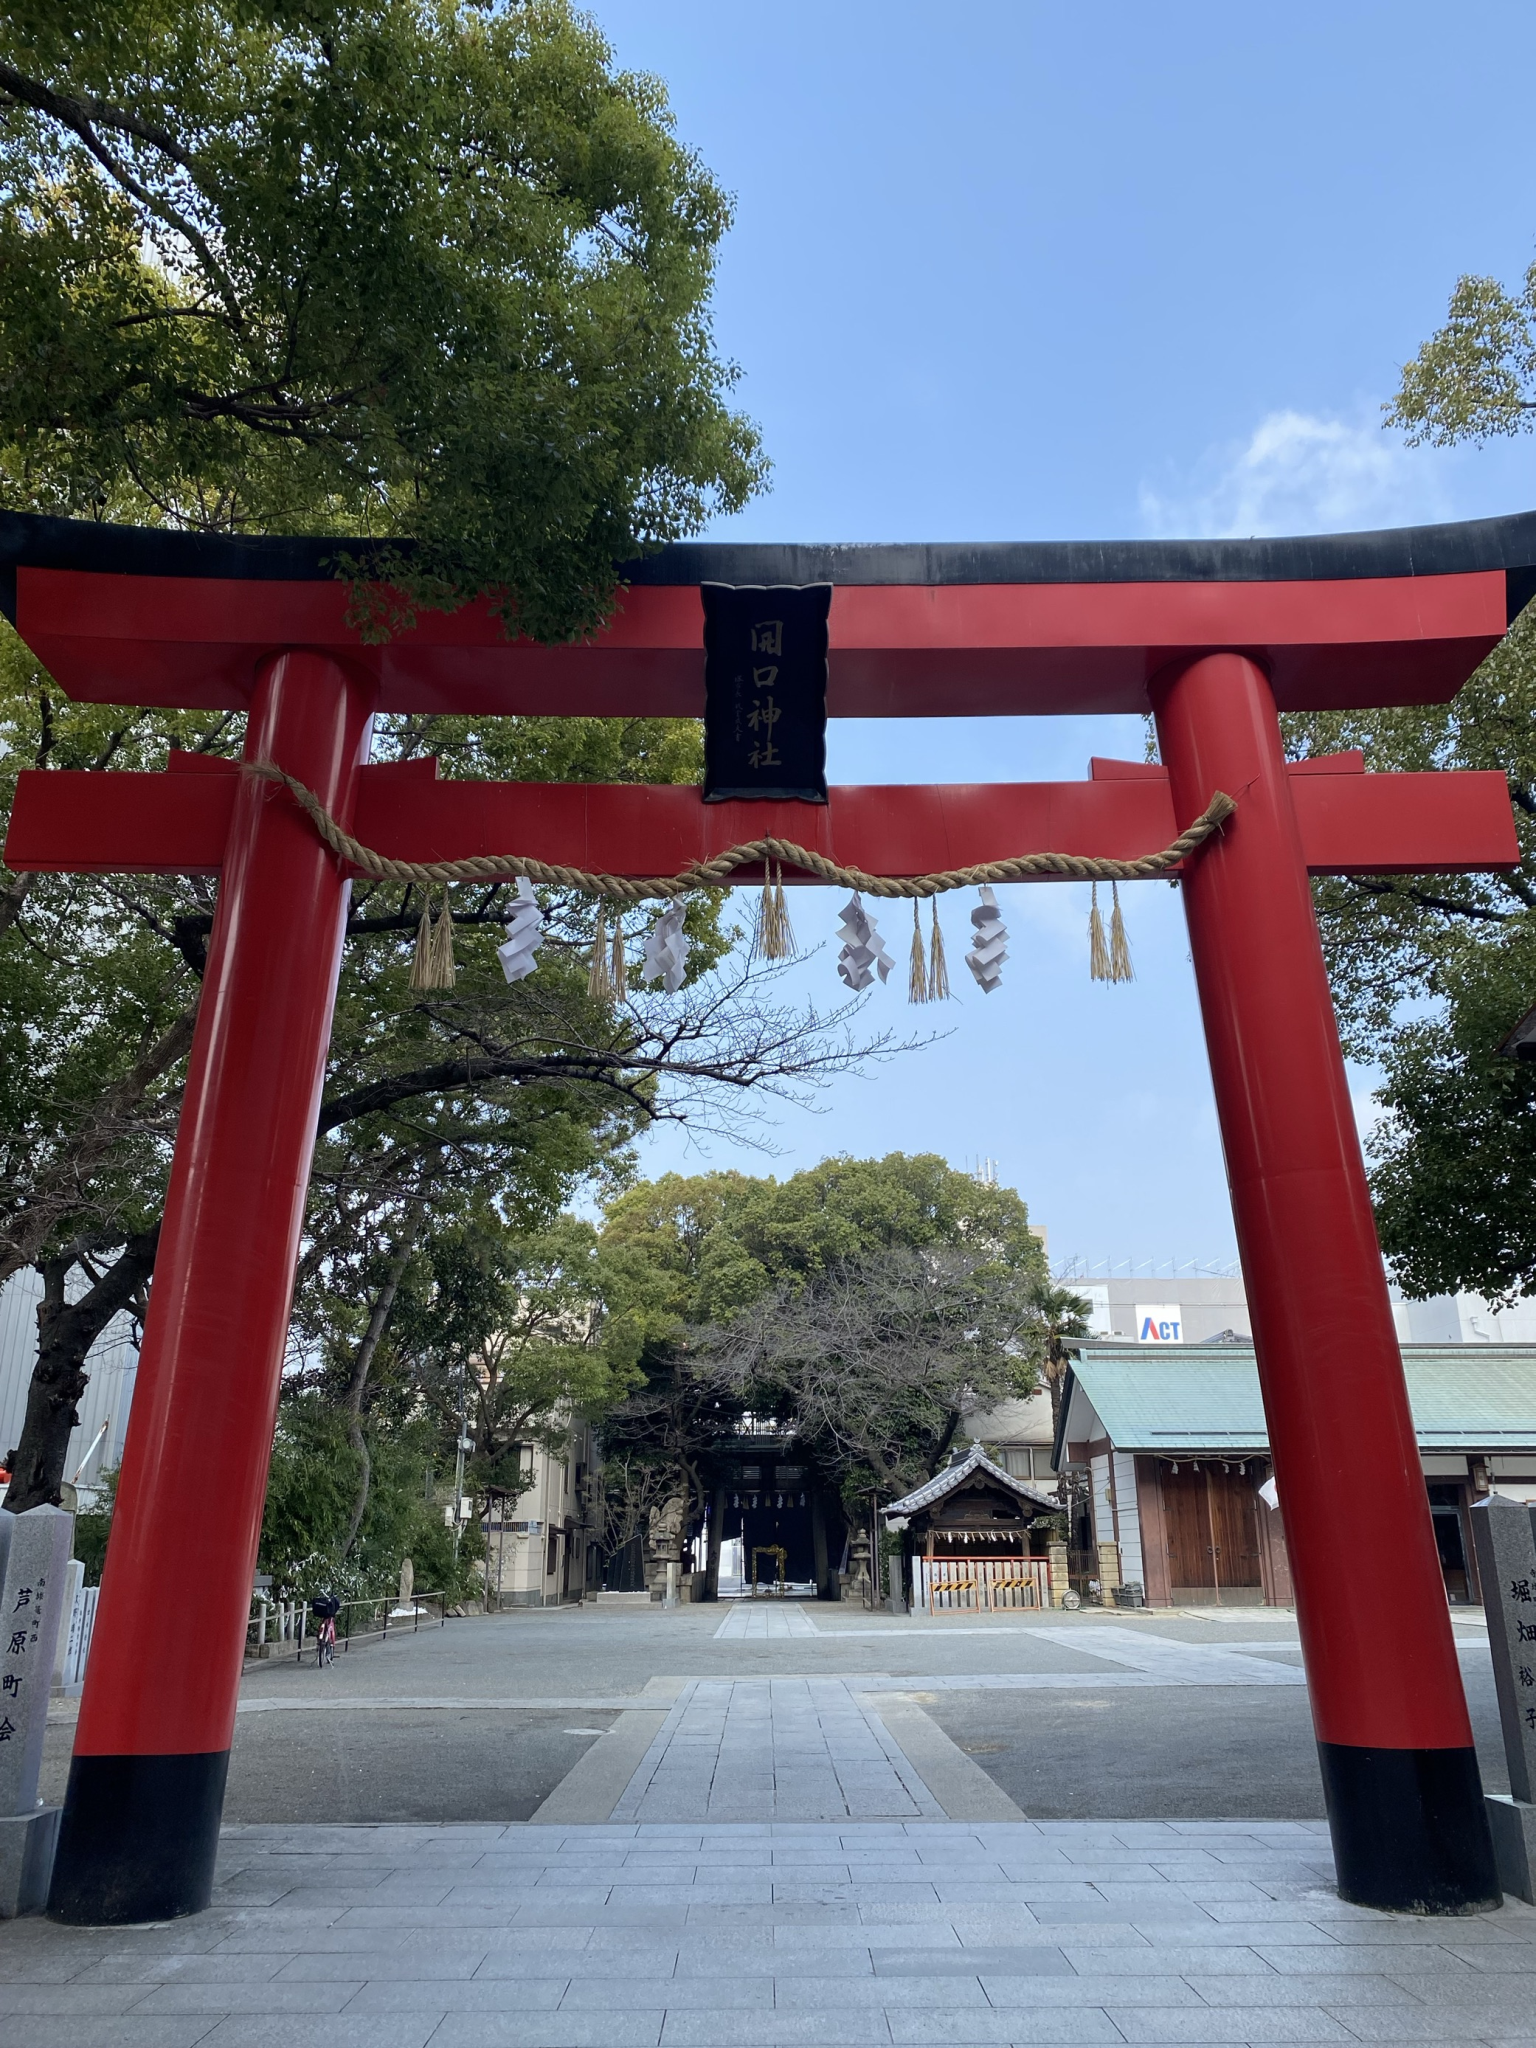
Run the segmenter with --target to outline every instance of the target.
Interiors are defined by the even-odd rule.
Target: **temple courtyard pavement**
[[[0,2048],[310,2048],[712,2048],[1019,2043],[1536,2042],[1536,1912],[1518,1902],[1464,1920],[1388,1916],[1342,1905],[1335,1894],[1294,1623],[1264,1609],[899,1618],[841,1606],[766,1602],[691,1608],[570,1609],[467,1619],[354,1650],[324,1671],[269,1660],[243,1683],[216,1900],[209,1913],[171,1924],[92,1931],[31,1919],[0,1927]],[[1506,1786],[1486,1638],[1472,1613],[1456,1622],[1486,1784]],[[55,1711],[43,1791],[57,1798],[67,1769],[71,1709]]]

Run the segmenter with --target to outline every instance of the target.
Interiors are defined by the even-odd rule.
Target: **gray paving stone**
[[[1499,1945],[1513,1937],[1498,1925],[1496,1915],[1479,1918],[1455,1918],[1437,1921],[1419,1917],[1399,1919],[1382,1917],[1363,1920],[1312,1922],[1319,1933],[1342,1948],[1412,1948],[1426,1945],[1426,1937],[1432,1932],[1454,1939],[1460,1949],[1482,1944]],[[1306,1940],[1301,1930],[1310,1923],[1298,1921],[1282,1930],[1277,1927],[1267,1936],[1255,1931],[1252,1939],[1280,1944]]]
[[[1190,1973],[1187,1980],[1208,2005],[1216,2006],[1318,2006],[1326,2009],[1360,2006],[1396,2007],[1418,2003],[1406,1983],[1377,1973],[1362,1971],[1354,1973],[1325,1974],[1321,1972],[1283,1976],[1273,1972],[1261,1978]],[[1105,2004],[1119,2004],[1120,2000],[1107,1998]],[[1445,1996],[1452,1997],[1452,1987],[1446,1986]]]
[[[1443,2009],[1396,2007],[1377,2012],[1368,2008],[1340,2007],[1337,2014],[1355,2040],[1389,2043],[1428,2042],[1454,2043],[1457,2048],[1470,2041],[1482,2041],[1498,2027],[1524,2027],[1516,2036],[1523,2048],[1528,2048],[1533,2036],[1530,2012],[1503,2020],[1491,2019],[1485,2024],[1481,2015],[1450,2019]]]
[[[808,1975],[777,1978],[777,2007],[787,2011],[930,2008],[957,2009],[986,2008],[988,2001],[977,1977],[946,1974],[931,1976],[885,1975],[851,1979],[829,1979]]]
[[[64,1983],[73,1980],[81,1980],[100,1964],[89,1960],[86,1951],[66,1952],[0,1953],[0,1985]],[[0,1993],[0,2008],[5,2004],[4,1994]]]
[[[882,1979],[893,1976],[1006,1976],[1011,1980],[1074,1975],[1074,1966],[1060,1949],[1052,1947],[957,1947],[953,1949],[927,1948],[875,1953],[873,1960],[874,1973]],[[824,1967],[819,1956],[813,1966],[818,1975]],[[1021,2002],[1017,1994],[1007,2002]]]
[[[1216,1975],[1249,1978],[1273,1974],[1270,1965],[1251,1949],[1241,1946],[1187,1946],[1172,1942],[1167,1945],[1081,1946],[1075,1929],[1062,1950],[1072,1968],[1084,1975],[1145,1978],[1151,1981],[1163,1976]]]
[[[629,1980],[612,1976],[575,1979],[571,1983],[559,2007],[563,2011],[599,2010],[620,2012],[638,2003],[664,2005],[667,2011],[710,2009],[773,2010],[775,2001],[773,1976],[753,1974],[703,1977],[674,1977],[659,1984],[646,1980],[640,1990]]]
[[[1536,1943],[1487,1943],[1460,1947],[1455,1939],[1443,1944],[1443,1951],[1459,1958],[1475,1969],[1489,1972],[1536,1971]],[[1388,1967],[1396,1972],[1401,1966],[1395,1957]]]
[[[0,2048],[60,2048],[67,2037],[68,2048],[194,2048],[223,2023],[211,2021],[204,2015],[172,2019],[154,2016],[136,2017],[130,2014],[119,2017],[74,2017],[65,2030],[55,2016],[0,2015]]]
[[[661,2011],[636,2011],[626,2014],[606,2013],[447,2014],[431,2034],[432,2048],[657,2048],[664,2016]]]
[[[1503,2008],[1523,2010],[1536,2034],[1536,1976],[1479,1975],[1450,1977],[1443,1973],[1405,1973],[1393,1966],[1388,1980],[1414,2001],[1444,2009],[1449,2006],[1459,2012],[1476,2013]],[[1318,2001],[1326,2005],[1333,2002],[1326,1994]]]
[[[277,1972],[277,1981],[324,1982],[338,1975],[354,1975],[366,1981],[427,1981],[469,1979],[485,1960],[483,1946],[449,1951],[423,1947],[403,1953],[398,1945],[390,1949],[361,1955],[355,1969],[338,1971],[334,1957],[312,1954],[296,1955]]]
[[[548,1979],[529,1976],[511,1980],[493,1979],[371,1982],[362,1986],[344,2009],[347,2014],[390,2014],[404,2012],[443,2016],[449,2012],[487,2014],[553,2012],[558,2009],[569,1982],[564,1978]],[[632,1992],[629,2004],[637,2002]]]
[[[323,1982],[203,1983],[180,1981],[136,1989],[135,2013],[180,2014],[263,2014],[275,2016],[294,2014],[338,2014],[363,1986],[360,1979],[342,1977]]]
[[[1332,1933],[1311,1922],[1294,1921],[1278,1925],[1272,1922],[1239,1922],[1219,1923],[1208,1919],[1196,1928],[1176,1922],[1161,1923],[1138,1916],[1135,1927],[1153,1946],[1165,1941],[1174,1946],[1193,1943],[1205,1947],[1230,1946],[1234,1948],[1284,1946],[1298,1949],[1311,1947],[1337,1953],[1347,1946],[1337,1941]],[[1081,1939],[1080,1932],[1074,1929],[1073,1940]]]
[[[142,1985],[75,1984],[13,1984],[5,1990],[0,2008],[5,2016],[84,2015],[111,2016],[125,2013],[143,1999],[148,1988]]]
[[[1100,1898],[1062,1901],[1044,1900],[1030,1902],[1030,1912],[1043,1925],[1088,1924],[1148,1925],[1176,1923],[1185,1928],[1197,1927],[1204,1933],[1212,1924],[1212,1917],[1204,1908],[1185,1900],[1170,1885],[1166,1896],[1138,1900],[1134,1904],[1124,1905]]]
[[[1106,2013],[1098,2009],[1045,2011],[1027,2008],[949,2014],[902,2012],[889,2014],[891,2040],[899,2048],[982,2048],[982,2044],[1075,2044],[1121,2043],[1126,2039]]]
[[[340,1924],[403,1933],[419,1930],[473,1926],[491,1927],[508,1924],[514,1910],[521,1914],[523,1907],[514,1908],[510,1902],[506,1908],[462,1907],[352,1907],[340,1917]],[[562,1902],[568,1911],[570,1902]]]
[[[326,2014],[312,2016],[237,2014],[222,2020],[204,2037],[212,2048],[425,2048],[438,2023],[434,2016],[407,2014],[353,2017]],[[169,2023],[162,2018],[155,2023],[164,2026]]]
[[[661,2048],[889,2048],[891,2034],[883,2013],[811,2013],[777,2012],[757,2014],[720,2009],[709,2011],[668,2013]]]
[[[1107,2007],[1111,2004],[1164,2007],[1201,2007],[1199,1994],[1181,1977],[1162,1976],[1133,1979],[1096,1974],[1051,1976],[1038,1980],[990,1972],[981,1978],[989,2003],[998,2009]]]
[[[1194,2044],[1262,2044],[1296,2042],[1346,2042],[1359,2037],[1353,2029],[1358,2008],[1349,2007],[1350,2025],[1317,2008],[1292,2008],[1248,2005],[1198,2011],[1189,2008],[1167,2009],[1117,2004],[1105,2009],[1125,2041],[1137,2044],[1173,2043],[1178,2048],[1194,2048]],[[1389,2026],[1412,2009],[1393,2007],[1390,2013],[1377,2015]]]

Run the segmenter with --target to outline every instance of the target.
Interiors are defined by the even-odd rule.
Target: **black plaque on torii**
[[[704,800],[789,799],[826,804],[825,752],[828,634],[831,585],[736,586],[705,582],[700,586],[705,616],[705,677],[706,683]]]

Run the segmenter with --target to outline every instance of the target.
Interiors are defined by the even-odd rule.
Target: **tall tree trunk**
[[[1065,1354],[1059,1352],[1053,1341],[1043,1365],[1043,1373],[1050,1399],[1053,1431],[1053,1438],[1059,1430],[1060,1424],[1062,1394],[1067,1362]]]
[[[68,1218],[80,1212],[80,1190],[91,1174],[109,1155],[137,1114],[151,1086],[189,1053],[199,1006],[195,999],[139,1056],[129,1071],[101,1092],[85,1127],[73,1135],[24,1201],[0,1220],[0,1282],[38,1259],[48,1241]]]
[[[129,1304],[153,1272],[159,1233],[159,1223],[150,1231],[128,1238],[121,1252],[76,1303],[65,1300],[65,1279],[77,1260],[67,1254],[41,1263],[45,1294],[38,1310],[39,1354],[30,1385],[21,1439],[6,1459],[12,1476],[3,1506],[16,1514],[41,1504],[59,1505],[69,1438],[78,1421],[78,1403],[89,1381],[84,1362],[92,1344],[119,1311]]]
[[[959,1409],[952,1409],[947,1424],[928,1462],[928,1474],[930,1478],[935,1477],[942,1464],[947,1463],[953,1442],[961,1420]]]
[[[339,1558],[346,1559],[355,1543],[366,1508],[371,1486],[371,1459],[361,1418],[364,1396],[373,1358],[389,1321],[398,1287],[418,1234],[424,1213],[424,1205],[418,1205],[393,1253],[355,1357],[344,1400],[348,1442],[361,1461],[359,1483]]]

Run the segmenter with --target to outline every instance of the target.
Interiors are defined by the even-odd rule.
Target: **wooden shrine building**
[[[1049,1606],[1053,1604],[1048,1546],[1052,1520],[1061,1510],[1054,1495],[1010,1474],[988,1457],[978,1440],[965,1452],[957,1448],[945,1470],[883,1511],[887,1527],[902,1536],[906,1586],[913,1609],[927,1612]]]

